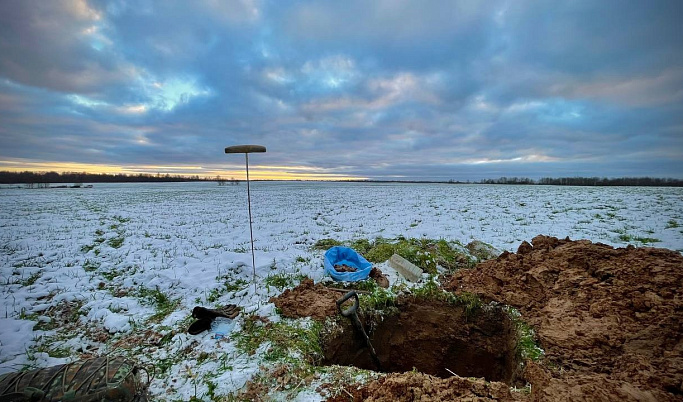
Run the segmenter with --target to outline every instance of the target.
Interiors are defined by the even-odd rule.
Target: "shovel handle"
[[[341,298],[336,301],[336,304],[342,316],[347,317],[355,315],[359,306],[359,300],[358,295],[355,291],[351,291],[346,294]],[[354,298],[353,305],[344,311],[341,306],[341,305],[352,297]]]

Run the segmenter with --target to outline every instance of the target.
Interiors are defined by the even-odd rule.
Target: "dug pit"
[[[454,373],[462,377],[482,377],[489,381],[498,381],[512,384],[519,373],[520,359],[516,349],[518,338],[516,327],[504,310],[499,307],[485,306],[470,312],[464,305],[452,304],[440,301],[412,301],[399,302],[398,311],[382,318],[361,316],[361,320],[379,359],[381,372],[404,372],[414,370],[443,378],[452,377]],[[324,365],[344,365],[373,370],[379,370],[370,355],[364,337],[344,318],[341,327],[324,339]]]

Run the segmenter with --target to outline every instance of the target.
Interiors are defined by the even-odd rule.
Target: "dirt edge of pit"
[[[498,381],[512,384],[521,374],[521,355],[518,350],[519,336],[516,325],[500,305],[487,305],[471,311],[464,303],[450,303],[446,301],[400,297],[390,315],[364,314],[359,317],[378,357],[380,368],[373,359],[364,337],[347,319],[339,320],[335,331],[327,334],[323,339],[323,365],[343,365],[384,372],[397,373],[416,371],[442,378],[452,377],[454,373],[462,377],[481,377],[489,381]]]

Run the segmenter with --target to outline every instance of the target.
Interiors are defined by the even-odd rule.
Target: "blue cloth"
[[[372,267],[372,264],[354,250],[348,247],[334,246],[326,251],[324,258],[324,267],[326,272],[334,279],[338,281],[358,281],[366,279],[368,277]],[[357,272],[339,272],[334,269],[334,265],[346,265],[356,268]]]

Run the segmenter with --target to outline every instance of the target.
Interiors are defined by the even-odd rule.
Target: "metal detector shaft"
[[[357,294],[354,290],[346,294],[341,298],[336,301],[337,306],[342,316],[349,318],[354,326],[363,336],[369,349],[373,361],[377,367],[377,369],[381,371],[381,365],[374,348],[358,317],[357,312],[359,305],[359,299]],[[341,306],[341,305],[352,297],[354,298],[353,305],[344,311]]]

